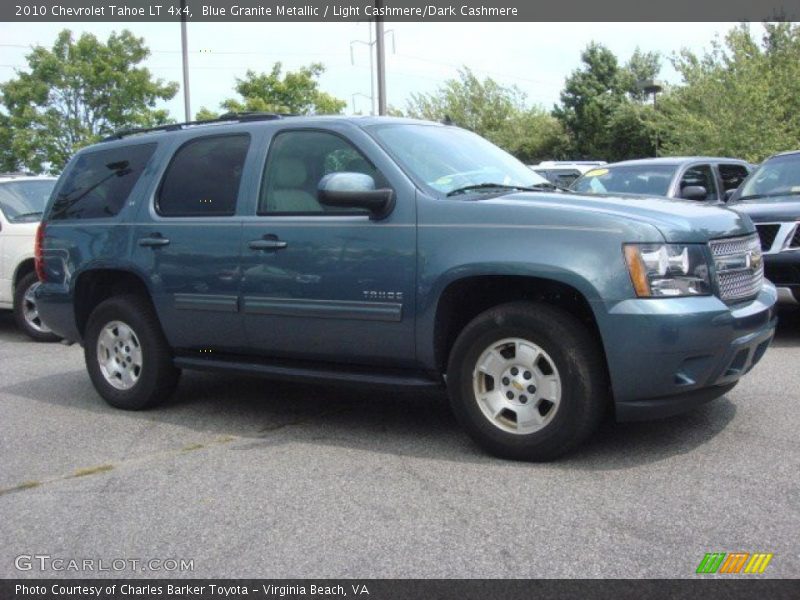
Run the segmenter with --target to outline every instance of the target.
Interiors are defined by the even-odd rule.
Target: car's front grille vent
[[[754,234],[749,236],[711,241],[709,247],[714,260],[716,276],[720,297],[723,301],[731,303],[748,299],[755,297],[761,290],[764,278],[764,271],[761,247],[758,236]]]
[[[760,241],[762,251],[769,251],[773,245],[776,237],[780,229],[780,224],[760,224],[756,226]]]

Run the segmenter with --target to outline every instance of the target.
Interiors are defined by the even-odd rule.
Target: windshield
[[[800,154],[789,155],[776,157],[765,162],[755,170],[751,176],[744,183],[740,194],[737,200],[764,198],[773,201],[781,201],[800,194]]]
[[[547,180],[504,151],[476,134],[455,127],[434,125],[396,124],[376,127],[373,131],[375,136],[392,156],[416,179],[437,191],[446,194],[465,187],[491,183],[506,186],[516,186],[527,187],[548,184]],[[487,193],[487,189],[475,189],[470,193]]]
[[[677,167],[670,165],[633,165],[625,166],[619,166],[603,167],[591,170],[586,173],[572,184],[571,189],[580,193],[595,194],[620,193],[666,196],[668,192],[669,187]]]
[[[55,184],[55,180],[47,180],[12,181],[0,184],[0,208],[10,222],[36,221],[40,218]]]

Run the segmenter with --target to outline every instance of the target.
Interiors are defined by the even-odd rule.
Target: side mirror
[[[736,188],[732,189],[730,189],[725,191],[723,198],[723,202],[728,203],[736,192]]]
[[[683,188],[681,191],[680,197],[684,199],[695,200],[704,200],[708,197],[708,192],[704,186],[691,185]]]
[[[372,219],[382,219],[389,215],[393,209],[395,203],[393,190],[389,189],[376,189],[374,179],[369,175],[353,172],[338,172],[328,174],[321,179],[318,186],[318,199],[320,203],[326,206],[341,208],[359,208],[369,210]]]

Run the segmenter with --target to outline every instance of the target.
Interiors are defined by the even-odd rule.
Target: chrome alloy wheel
[[[551,357],[537,345],[522,338],[508,338],[493,343],[479,356],[473,375],[473,388],[476,400],[485,417],[495,426],[506,432],[523,435],[538,431],[550,423],[558,410],[561,398],[561,379],[555,364]]]
[[[31,329],[39,333],[50,333],[51,331],[42,321],[38,311],[36,300],[34,294],[40,283],[36,282],[28,287],[23,296],[22,307],[22,312],[24,320]]]
[[[135,386],[141,374],[142,366],[142,350],[137,336],[131,327],[123,322],[114,320],[106,324],[99,334],[97,344],[97,358],[101,373],[109,384],[119,390],[128,390]]]

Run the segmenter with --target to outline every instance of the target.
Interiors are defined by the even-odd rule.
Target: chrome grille
[[[709,247],[714,260],[717,283],[721,300],[727,302],[734,302],[754,298],[762,288],[764,277],[763,261],[760,241],[756,234],[742,237],[709,241]]]

